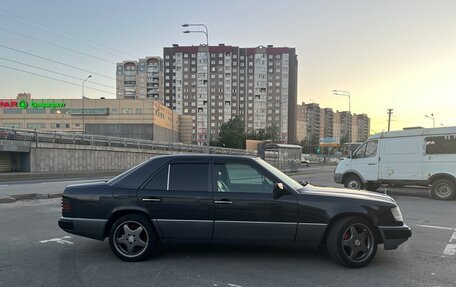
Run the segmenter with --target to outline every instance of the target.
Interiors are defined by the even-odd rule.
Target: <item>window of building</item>
[[[27,129],[44,129],[46,128],[46,124],[44,123],[28,123],[26,126]]]
[[[22,128],[22,124],[18,123],[3,123],[3,127],[10,128]]]
[[[3,111],[4,114],[22,114],[22,109],[18,108],[14,108],[12,109],[8,108],[4,108]]]

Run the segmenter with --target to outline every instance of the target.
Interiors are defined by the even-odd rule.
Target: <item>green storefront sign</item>
[[[45,108],[54,109],[59,108],[63,108],[67,105],[65,103],[61,102],[41,102],[31,101],[30,103],[25,100],[23,100],[19,102],[19,104],[20,108],[25,109],[31,108],[34,109]]]

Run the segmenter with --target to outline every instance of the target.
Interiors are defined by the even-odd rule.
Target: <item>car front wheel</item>
[[[110,230],[109,237],[109,242],[111,250],[116,256],[125,261],[141,261],[147,259],[154,250],[157,242],[151,222],[141,215],[135,214],[129,214],[121,217],[115,221]]]
[[[363,189],[363,183],[359,177],[355,175],[349,175],[344,182],[344,185],[346,188],[358,190]]]
[[[345,266],[352,268],[360,268],[369,264],[375,256],[377,249],[377,240],[375,236],[373,227],[365,219],[357,217],[348,217],[337,221],[331,228],[328,234],[326,243],[329,255],[337,262]]]

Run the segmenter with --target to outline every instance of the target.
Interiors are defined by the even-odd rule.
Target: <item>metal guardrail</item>
[[[188,153],[205,153],[220,154],[243,155],[257,155],[253,152],[244,150],[218,147],[210,147],[178,143],[169,143],[147,140],[95,135],[72,133],[38,131],[34,130],[0,127],[0,139],[35,142],[84,145],[118,147],[131,148],[149,150],[172,151]]]

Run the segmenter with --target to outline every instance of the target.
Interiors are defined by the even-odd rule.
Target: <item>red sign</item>
[[[6,101],[0,100],[0,107],[3,108],[10,108],[12,107],[17,108],[18,106],[18,102],[14,100]]]

